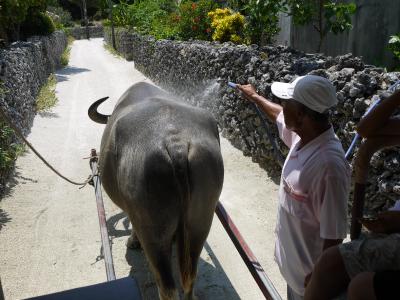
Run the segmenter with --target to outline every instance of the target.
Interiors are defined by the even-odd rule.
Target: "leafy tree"
[[[267,0],[263,1],[257,0],[247,0],[247,4],[244,5],[244,12],[247,17],[247,35],[249,38],[251,43],[256,44],[272,43],[274,37],[279,31],[279,13],[282,9],[282,4],[280,0]]]
[[[323,41],[328,33],[329,32],[336,34],[352,29],[351,16],[355,13],[356,9],[355,3],[340,3],[336,1],[322,0],[284,0],[283,10],[293,17],[293,20],[296,25],[302,25],[311,24],[319,34],[319,42],[317,52],[320,52]]]
[[[248,4],[249,0],[228,0],[227,3],[228,6],[234,10],[240,11],[244,10],[244,7]]]
[[[46,0],[2,0],[0,7],[0,32],[3,32],[4,37],[6,40],[13,41],[20,39],[20,33],[21,24],[30,16],[45,12],[48,1]]]
[[[86,6],[87,16],[92,16],[99,10],[103,7],[103,0],[61,0],[60,3],[63,8],[71,12],[72,15],[74,19],[79,19],[79,14],[77,15],[76,11],[77,9],[80,13],[80,19],[84,21],[85,19],[85,8]]]
[[[201,0],[199,1],[187,1],[183,2],[179,5],[178,14],[178,25],[179,35],[182,39],[187,40],[191,38],[196,39],[207,40],[211,40],[211,20],[207,13],[219,7],[218,2],[211,0]]]
[[[66,27],[70,27],[74,25],[72,21],[72,18],[70,12],[65,10],[60,6],[48,6],[47,8],[47,12],[52,19],[57,29],[62,29]]]
[[[28,9],[31,5],[31,1],[21,0],[3,0],[0,7],[0,26],[2,30],[5,34],[5,38],[11,40],[11,41],[18,40],[20,36],[20,25],[25,19],[28,13]]]
[[[388,48],[393,54],[396,60],[398,65],[395,69],[399,71],[400,71],[400,34],[398,34],[390,37],[390,39],[388,42]]]

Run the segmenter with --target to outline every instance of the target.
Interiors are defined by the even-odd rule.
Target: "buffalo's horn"
[[[95,122],[102,124],[107,124],[108,119],[110,116],[111,115],[106,115],[100,114],[97,110],[98,106],[110,97],[105,97],[98,100],[91,105],[88,110],[88,114],[89,118]]]

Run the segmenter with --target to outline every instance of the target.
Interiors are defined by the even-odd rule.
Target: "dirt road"
[[[101,244],[95,199],[92,187],[79,189],[56,176],[29,151],[17,159],[15,175],[6,196],[0,201],[0,275],[6,299],[21,299],[106,281],[104,261],[101,257]],[[134,68],[134,63],[113,56],[104,50],[102,39],[74,41],[69,66],[57,72],[58,83],[56,91],[59,102],[50,112],[36,116],[31,132],[28,138],[35,146],[54,166],[68,177],[80,181],[86,179],[90,172],[88,161],[82,158],[89,156],[91,147],[99,149],[100,139],[104,126],[91,122],[87,116],[87,108],[94,100],[109,95],[111,100],[100,107],[100,112],[110,113],[118,97],[132,84],[147,79]],[[277,185],[257,165],[222,138],[222,146],[225,168],[225,180],[221,200],[281,295],[285,296],[285,285],[273,260],[274,234],[277,200]],[[215,217],[212,229],[202,253],[196,287],[199,299],[243,299],[254,300],[263,298],[251,276],[217,218]],[[117,279],[133,274],[140,283],[144,299],[156,299],[156,286],[141,251],[126,250],[125,242],[129,234],[127,220],[121,211],[104,194],[109,232],[112,238],[112,249]]]

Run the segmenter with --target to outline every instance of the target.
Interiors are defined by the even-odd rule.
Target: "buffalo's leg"
[[[134,220],[134,215],[132,214],[130,215],[129,216],[129,222],[130,222],[132,227],[131,234],[126,243],[127,248],[132,249],[139,249],[141,246],[139,239],[136,233],[136,230],[134,226],[134,222],[131,220]]]
[[[199,258],[203,245],[203,243],[197,240],[192,240],[194,239],[190,238],[184,241],[178,240],[179,246],[177,247],[179,263],[181,284],[184,291],[184,300],[194,300],[198,298],[194,294],[194,287],[195,281],[197,274],[197,266]],[[185,247],[186,242],[188,245]],[[185,249],[188,246],[189,248],[185,250]]]
[[[140,242],[137,236],[133,227],[132,225],[132,229],[131,234],[127,241],[126,246],[130,249],[139,249],[141,246]]]
[[[158,288],[160,300],[174,300],[179,299],[173,276],[171,260],[172,254],[172,237],[170,242],[166,243],[164,239],[161,243],[160,241],[154,242],[148,242],[145,237],[142,241],[142,246],[144,250],[153,272]]]
[[[202,215],[203,217],[202,222],[190,222],[186,226],[187,233],[178,234],[178,240],[177,238],[178,246],[177,248],[178,252],[178,256],[180,271],[180,277],[184,294],[184,300],[193,300],[197,299],[194,293],[194,287],[197,274],[197,268],[200,255],[204,244],[208,235],[212,220],[213,211],[210,212],[206,212]]]

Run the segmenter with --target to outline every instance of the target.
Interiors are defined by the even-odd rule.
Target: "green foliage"
[[[208,12],[218,8],[218,4],[214,1],[210,0],[201,0],[197,1],[186,1],[181,3],[178,10],[178,15],[177,24],[180,37],[185,40],[191,39],[211,40],[211,20],[209,16],[208,17]]]
[[[6,38],[10,41],[14,41],[20,39],[20,33],[22,24],[29,24],[30,18],[33,17],[37,17],[33,22],[47,23],[47,28],[51,28],[50,22],[42,15],[45,13],[48,0],[2,0],[0,7],[0,32],[6,32]],[[30,35],[22,31],[22,35],[26,37]],[[32,34],[39,34],[37,31]],[[36,20],[40,18],[40,21]],[[25,29],[29,27],[28,25]]]
[[[3,179],[9,170],[14,166],[14,162],[19,154],[22,153],[23,149],[24,149],[22,145],[14,142],[14,131],[4,122],[0,120],[0,179]],[[4,95],[7,91],[4,87],[2,80],[0,82],[0,95]]]
[[[48,110],[56,104],[58,100],[55,94],[55,89],[57,81],[53,73],[48,79],[45,85],[43,86],[42,87],[36,100],[36,110],[39,111],[44,111]]]
[[[347,31],[352,29],[351,17],[356,11],[356,5],[353,3],[346,4],[333,2],[331,2],[324,5],[326,25],[325,30],[337,34]]]
[[[259,0],[248,0],[248,4],[244,6],[244,11],[247,17],[247,28],[246,33],[251,43],[258,44],[270,43],[273,41],[273,37],[279,32],[279,13],[281,10],[282,5],[280,0],[267,0],[263,1]]]
[[[19,28],[20,24],[24,21],[28,13],[28,9],[31,5],[31,1],[21,0],[3,0],[0,6],[0,26],[2,31],[6,32],[6,38],[12,41],[19,39]]]
[[[136,27],[137,31],[144,34],[148,34],[152,31],[152,27],[153,23],[156,19],[161,19],[165,18],[168,14],[167,12],[160,8],[160,1],[154,0],[149,0],[147,1],[143,1],[135,3],[132,7],[133,8],[132,21],[133,26]]]
[[[244,10],[244,7],[248,4],[249,0],[228,0],[227,3],[228,7],[236,11],[240,11]]]
[[[70,27],[74,26],[71,15],[69,12],[58,6],[48,6],[47,9],[47,14],[51,17],[56,29],[62,29],[66,27]]]
[[[296,25],[301,25],[312,24],[319,34],[320,39],[317,51],[321,50],[322,43],[329,31],[336,34],[352,29],[351,17],[356,11],[356,7],[355,3],[338,3],[337,1],[317,0],[284,0],[283,10],[293,17],[293,20]]]
[[[7,173],[14,165],[15,159],[16,161],[17,156],[23,152],[23,145],[14,142],[14,131],[7,125],[3,121],[0,124],[0,176],[3,177],[5,173]]]
[[[113,5],[113,13],[114,25],[123,27],[134,28],[140,33],[145,34],[151,34],[151,33],[159,35],[163,34],[163,30],[170,32],[170,27],[172,27],[169,17],[170,13],[176,9],[175,0],[143,0],[134,2],[134,4],[129,4],[125,1],[121,1],[121,3]],[[106,25],[110,25],[110,21],[103,23]]]
[[[71,35],[67,35],[67,37],[68,41],[67,46],[62,54],[60,58],[60,62],[63,67],[67,66],[69,62],[70,53],[71,47],[72,42],[73,44],[74,39]]]
[[[133,16],[133,9],[125,2],[121,2],[123,3],[113,5],[113,15],[114,25],[117,26],[123,27],[131,25],[132,20]]]
[[[177,25],[177,14],[173,13],[170,14],[163,17],[154,19],[153,20],[149,34],[153,35],[156,39],[174,39],[179,38],[179,29]]]
[[[317,0],[287,0],[283,3],[286,5],[282,7],[284,12],[286,12],[292,16],[294,24],[299,25],[304,25],[308,24],[314,20],[318,13]]]
[[[33,35],[48,35],[54,32],[55,30],[55,26],[50,16],[43,12],[33,12],[21,25],[21,32],[25,38],[26,38]]]
[[[123,59],[123,56],[109,44],[108,43],[104,43],[103,45],[105,49],[109,52],[115,57]]]
[[[214,30],[212,37],[215,41],[225,42],[230,41],[236,43],[243,43],[243,35],[245,20],[244,16],[239,13],[235,13],[231,10],[227,8],[223,9],[217,8],[217,9],[208,13],[208,15],[211,19],[211,25]]]
[[[393,55],[399,60],[400,60],[400,34],[396,35],[391,36],[389,41],[388,42],[388,47],[391,52],[392,50]]]
[[[400,34],[398,34],[390,37],[390,39],[388,42],[388,48],[393,54],[397,63],[397,65],[394,69],[398,71],[400,71]]]

